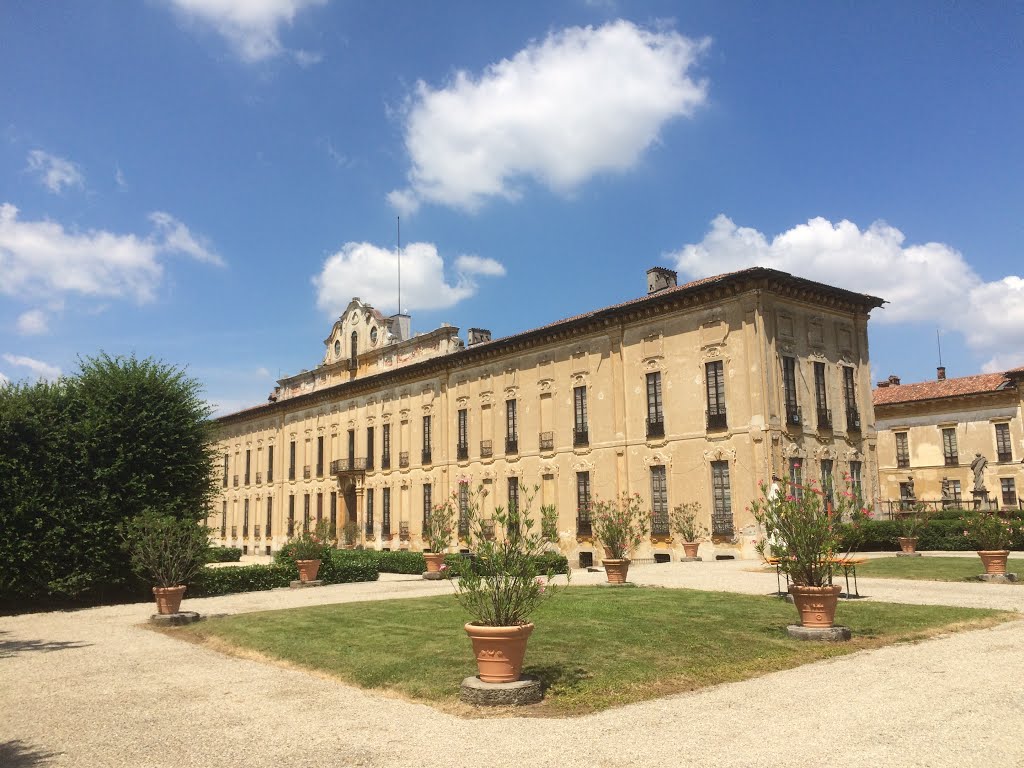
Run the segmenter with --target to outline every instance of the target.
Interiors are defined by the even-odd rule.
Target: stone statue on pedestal
[[[980,453],[976,453],[975,457],[972,461],[970,467],[974,475],[974,482],[973,493],[980,495],[987,495],[987,490],[984,479],[984,471],[987,466],[988,460]]]

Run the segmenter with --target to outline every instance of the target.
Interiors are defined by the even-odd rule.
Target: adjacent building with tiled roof
[[[280,380],[268,403],[219,418],[218,470],[222,473],[222,492],[208,520],[224,543],[259,552],[277,550],[297,528],[324,520],[354,543],[377,549],[422,548],[421,526],[432,505],[453,497],[461,507],[463,483],[486,490],[483,516],[536,492],[535,507],[554,504],[558,513],[558,546],[575,564],[601,559],[588,518],[593,501],[638,492],[650,513],[651,535],[634,557],[663,560],[682,556],[681,542],[668,531],[668,511],[676,505],[696,500],[709,533],[702,555],[749,556],[758,533],[748,509],[762,481],[784,473],[799,483],[850,473],[870,498],[878,494],[867,350],[867,317],[883,300],[762,267],[677,284],[674,271],[655,267],[647,273],[647,292],[636,298],[494,340],[486,329],[470,329],[464,341],[452,325],[413,335],[407,314],[388,318],[355,298],[330,329],[320,365]],[[463,523],[450,548],[468,547]]]

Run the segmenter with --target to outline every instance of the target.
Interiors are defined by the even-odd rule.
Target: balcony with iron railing
[[[405,451],[399,453],[399,467],[404,469],[409,467],[410,461],[409,456],[409,452]]]
[[[311,465],[305,465],[303,469],[303,478],[307,480],[311,479],[312,473],[312,469]]]
[[[588,513],[578,513],[576,524],[577,537],[590,537],[593,535],[593,531],[591,519]]]
[[[727,419],[727,413],[724,407],[706,410],[706,422],[708,431],[719,430],[725,430],[728,428]]]
[[[347,457],[349,458],[333,460],[330,465],[330,471],[333,476],[345,472],[358,472],[366,470],[366,458]]]
[[[786,409],[786,421],[787,425],[799,427],[802,426],[802,409],[798,406],[787,404]]]
[[[832,430],[832,416],[831,409],[819,406],[817,409],[817,425],[819,430]]]
[[[554,437],[552,431],[539,432],[539,451],[550,451],[554,450]]]
[[[427,448],[422,450],[421,457],[421,463],[424,465],[432,465],[432,453],[431,449]]]
[[[847,430],[850,432],[857,432],[861,431],[861,420],[859,412],[855,409],[851,408],[847,410]]]
[[[381,470],[389,470],[391,467],[391,462],[390,453],[383,453],[381,459]]]
[[[506,439],[506,444],[505,451],[506,455],[513,455],[518,454],[518,437],[510,437]]]
[[[574,447],[585,447],[589,446],[589,430],[585,427],[575,427],[573,431],[573,443]]]
[[[651,537],[665,537],[669,536],[670,532],[669,516],[667,510],[666,512],[651,513]]]
[[[456,456],[458,461],[464,461],[468,460],[468,444],[463,444],[459,443],[457,446]]]
[[[646,435],[648,439],[660,439],[665,437],[665,433],[664,422],[662,418],[655,418],[657,419],[648,418],[646,424]]]
[[[411,539],[410,526],[409,522],[405,521],[401,521],[399,524],[399,539],[402,541],[408,541]]]
[[[480,440],[480,454],[481,458],[491,458],[493,454],[492,444],[492,440]]]

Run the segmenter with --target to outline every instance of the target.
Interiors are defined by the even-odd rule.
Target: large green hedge
[[[244,550],[238,547],[218,546],[211,546],[207,553],[207,562],[240,562]]]
[[[933,517],[917,531],[918,540],[917,549],[927,551],[973,551],[979,548],[978,544],[964,535],[964,527],[962,521],[947,510]],[[896,551],[900,549],[897,538],[903,535],[900,523],[896,521],[884,520],[872,520],[862,524],[861,534],[863,538],[857,547],[858,551]],[[1011,549],[1024,549],[1024,535],[1018,531],[1012,538]]]
[[[186,597],[204,597],[288,587],[291,582],[298,579],[298,572],[294,564],[274,563],[276,564],[213,568],[206,568],[189,583]],[[333,552],[322,560],[317,578],[328,584],[374,581],[380,576],[370,559],[337,557]]]
[[[426,564],[422,553],[405,550],[386,551],[374,550],[331,550],[332,557],[344,560],[367,561],[381,573],[412,574],[418,575],[426,570]],[[550,552],[539,557],[539,570],[545,572],[552,570],[557,573],[568,573],[568,560],[561,554]],[[448,554],[444,562],[456,572],[467,558],[460,554]],[[275,561],[279,564],[291,564],[292,560],[288,555],[286,550],[281,550],[275,556]]]

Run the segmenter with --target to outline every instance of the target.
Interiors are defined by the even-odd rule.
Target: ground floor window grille
[[[729,465],[727,461],[716,461],[711,464],[712,474],[713,506],[712,523],[712,534],[719,536],[732,536],[734,531],[729,472]]]

